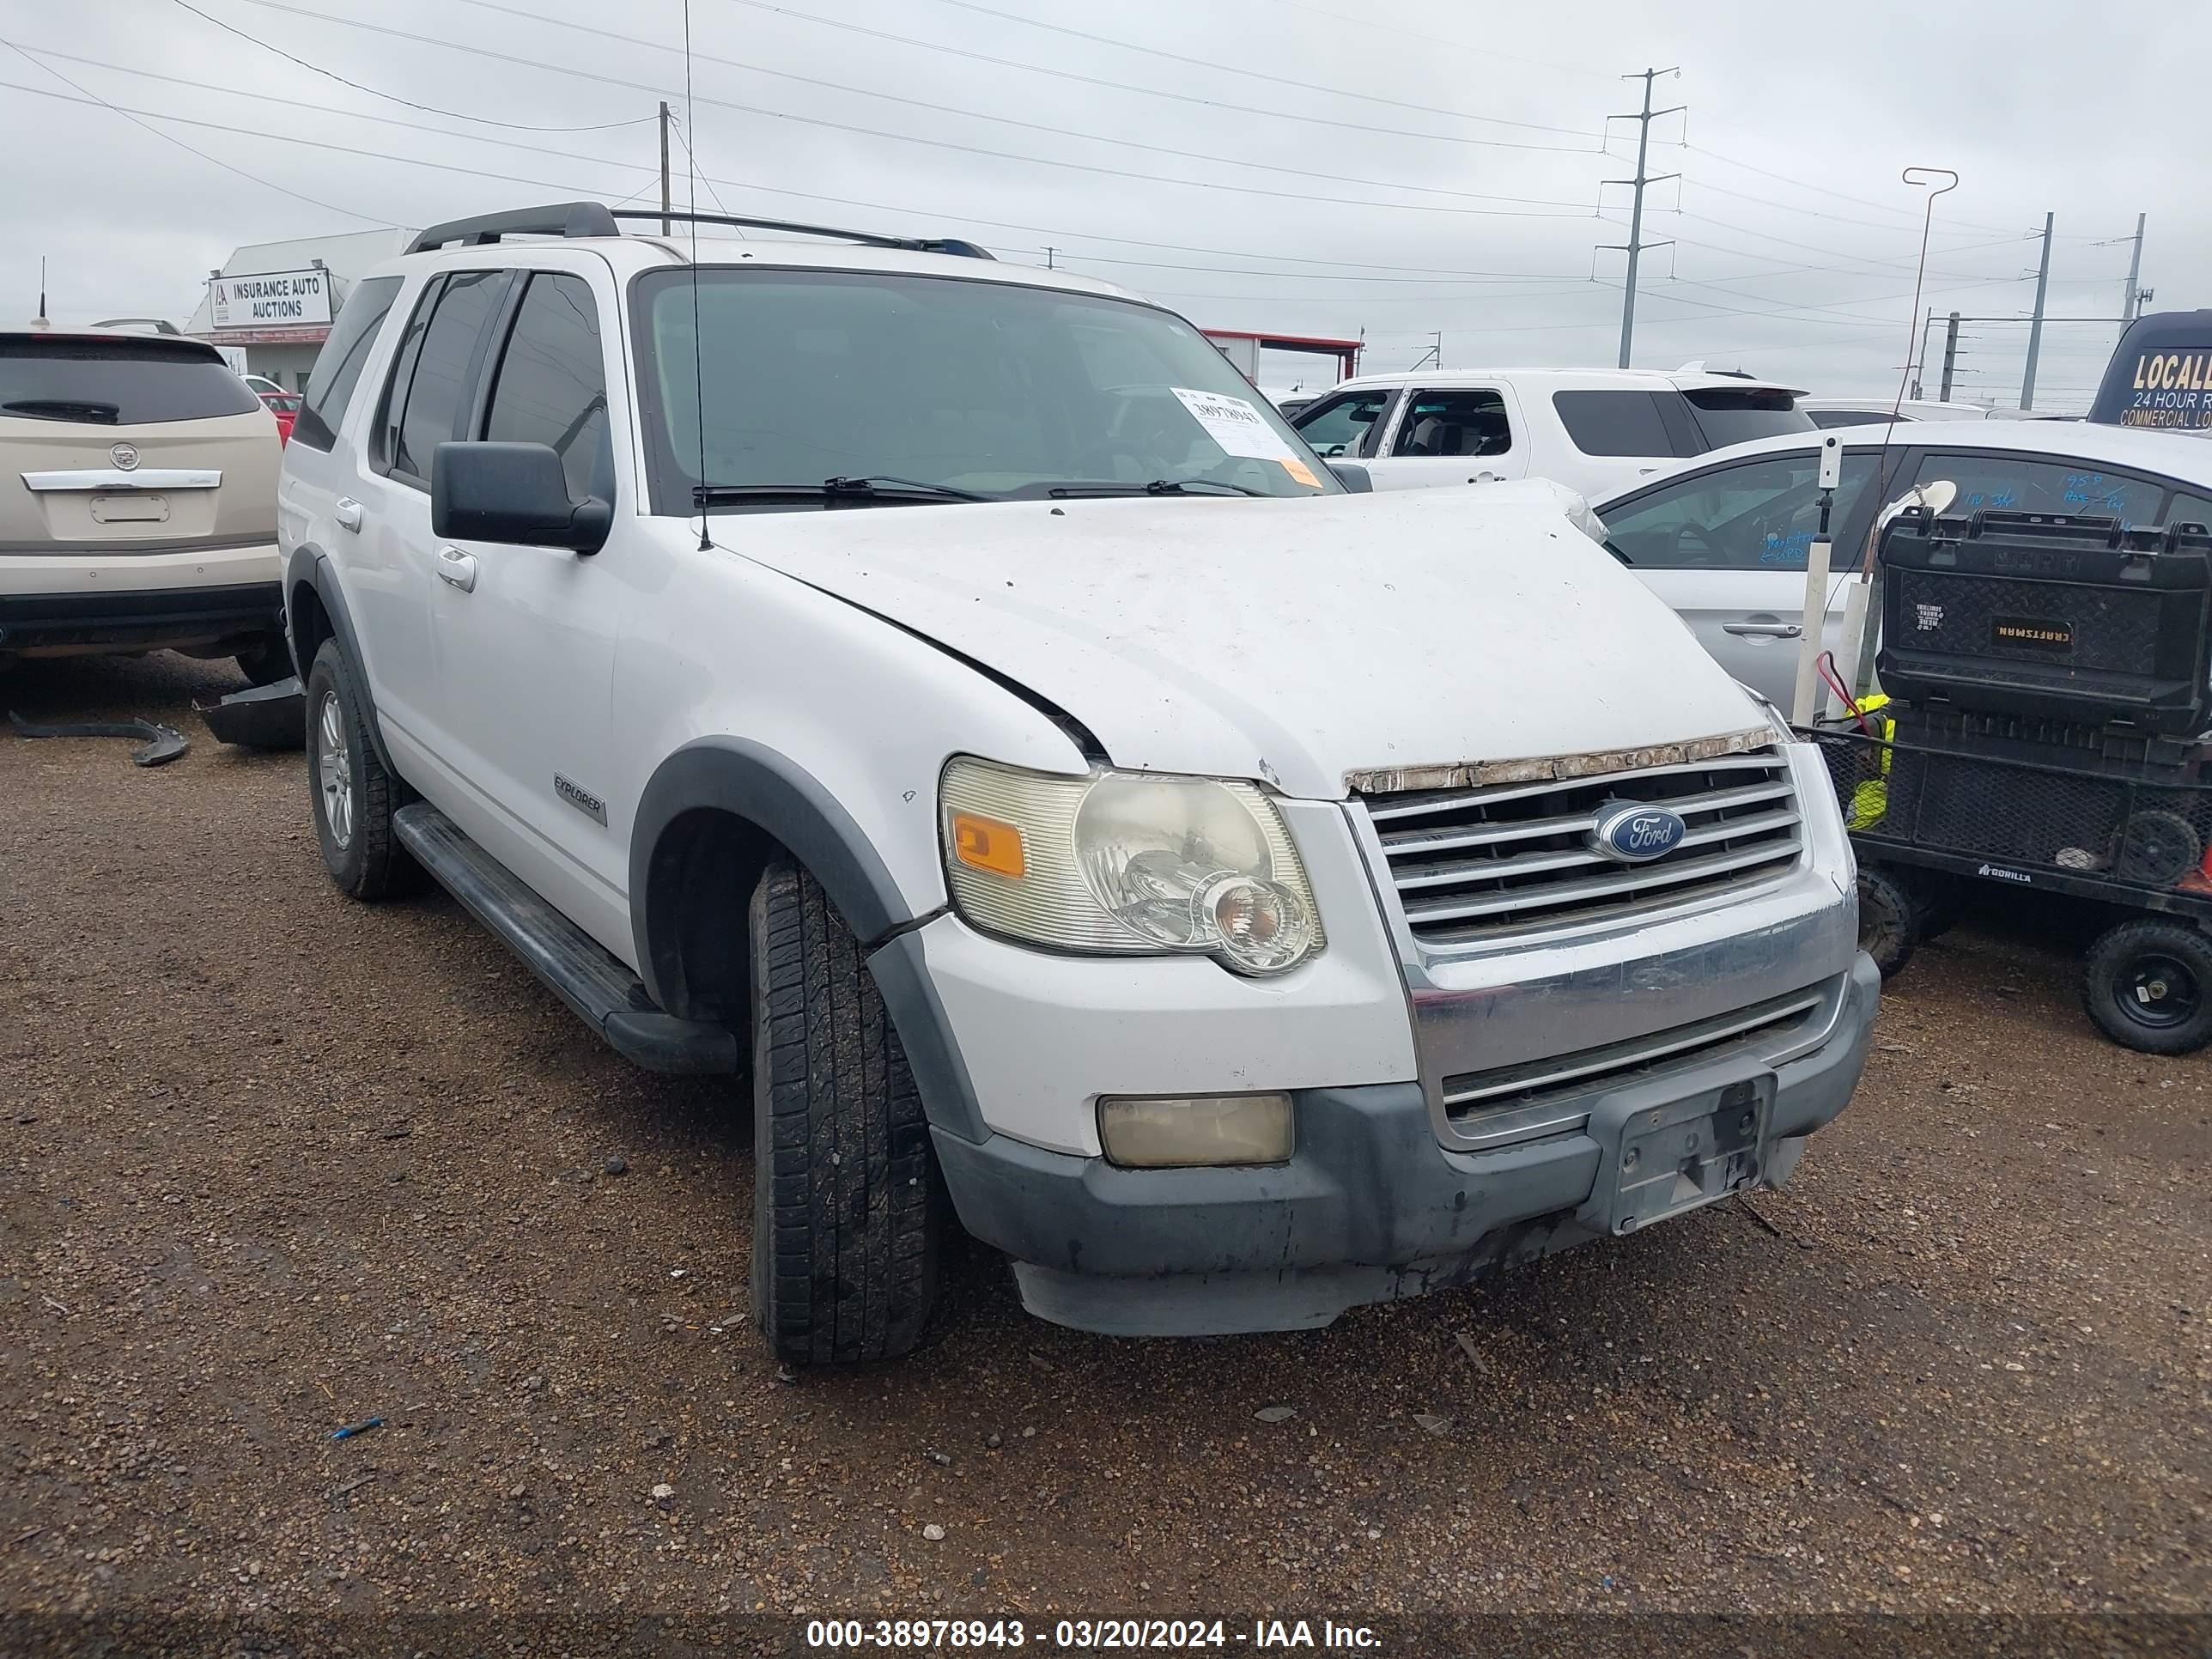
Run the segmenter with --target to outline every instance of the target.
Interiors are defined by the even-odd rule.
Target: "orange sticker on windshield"
[[[1295,457],[1282,457],[1279,463],[1296,481],[1312,488],[1320,489],[1320,481],[1309,466],[1302,460]]]

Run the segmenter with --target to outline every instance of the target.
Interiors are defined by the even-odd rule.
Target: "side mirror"
[[[447,441],[435,447],[431,471],[432,527],[437,536],[458,540],[565,548],[581,555],[593,554],[605,544],[613,525],[611,505],[596,497],[572,502],[560,458],[551,446],[530,442]]]
[[[1330,460],[1326,463],[1330,471],[1347,491],[1353,493],[1370,493],[1373,488],[1370,476],[1366,466],[1352,463]]]

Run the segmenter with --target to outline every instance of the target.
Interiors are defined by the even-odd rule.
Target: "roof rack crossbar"
[[[598,203],[579,201],[471,216],[432,226],[417,234],[406,250],[410,254],[450,246],[480,246],[495,243],[508,236],[528,235],[568,238],[619,235],[620,231],[608,209]]]
[[[471,216],[433,226],[417,234],[406,250],[410,254],[450,246],[484,246],[510,236],[605,237],[622,234],[617,221],[635,220],[716,225],[815,235],[878,247],[989,259],[994,257],[978,245],[963,240],[904,238],[780,220],[651,209],[610,209],[598,203],[580,201]]]
[[[965,240],[905,238],[800,222],[762,218],[652,209],[616,209],[610,216],[617,220],[666,220],[673,222],[714,225],[816,235],[878,247],[989,259],[994,257],[980,246]]]

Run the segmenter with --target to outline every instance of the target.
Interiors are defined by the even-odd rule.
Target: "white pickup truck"
[[[1675,371],[1535,368],[1411,372],[1350,379],[1297,410],[1292,422],[1323,459],[1358,463],[1380,490],[1535,477],[1551,479],[1595,501],[1709,451],[1759,438],[1814,429],[1792,388],[1687,365]]]
[[[919,1341],[935,1299],[939,1243],[952,1222],[1006,1253],[1028,1307],[1070,1326],[1136,1334],[1275,1329],[1325,1323],[1351,1305],[1461,1284],[1494,1265],[1638,1229],[1790,1175],[1811,1133],[1844,1109],[1863,1066],[1878,979],[1856,947],[1852,862],[1825,767],[1539,489],[1352,494],[1188,322],[1100,283],[997,262],[965,243],[817,231],[786,239],[627,234],[588,202],[453,222],[356,283],[318,364],[284,465],[279,505],[291,644],[306,680],[313,821],[332,880],[365,901],[435,876],[618,1049],[645,1066],[743,1077],[754,1125],[753,1304],[763,1336],[792,1364],[881,1359]]]

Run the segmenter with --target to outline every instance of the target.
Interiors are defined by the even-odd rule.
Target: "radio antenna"
[[[698,163],[696,149],[693,87],[693,61],[690,0],[684,0],[684,104],[687,134],[685,147],[689,161],[687,209],[691,216],[690,225],[690,277],[693,317],[695,369],[695,419],[698,446],[699,481],[695,500],[700,514],[699,552],[711,551],[713,544],[708,530],[708,494],[707,478],[707,440],[703,412],[703,352],[699,295],[697,198]]]

